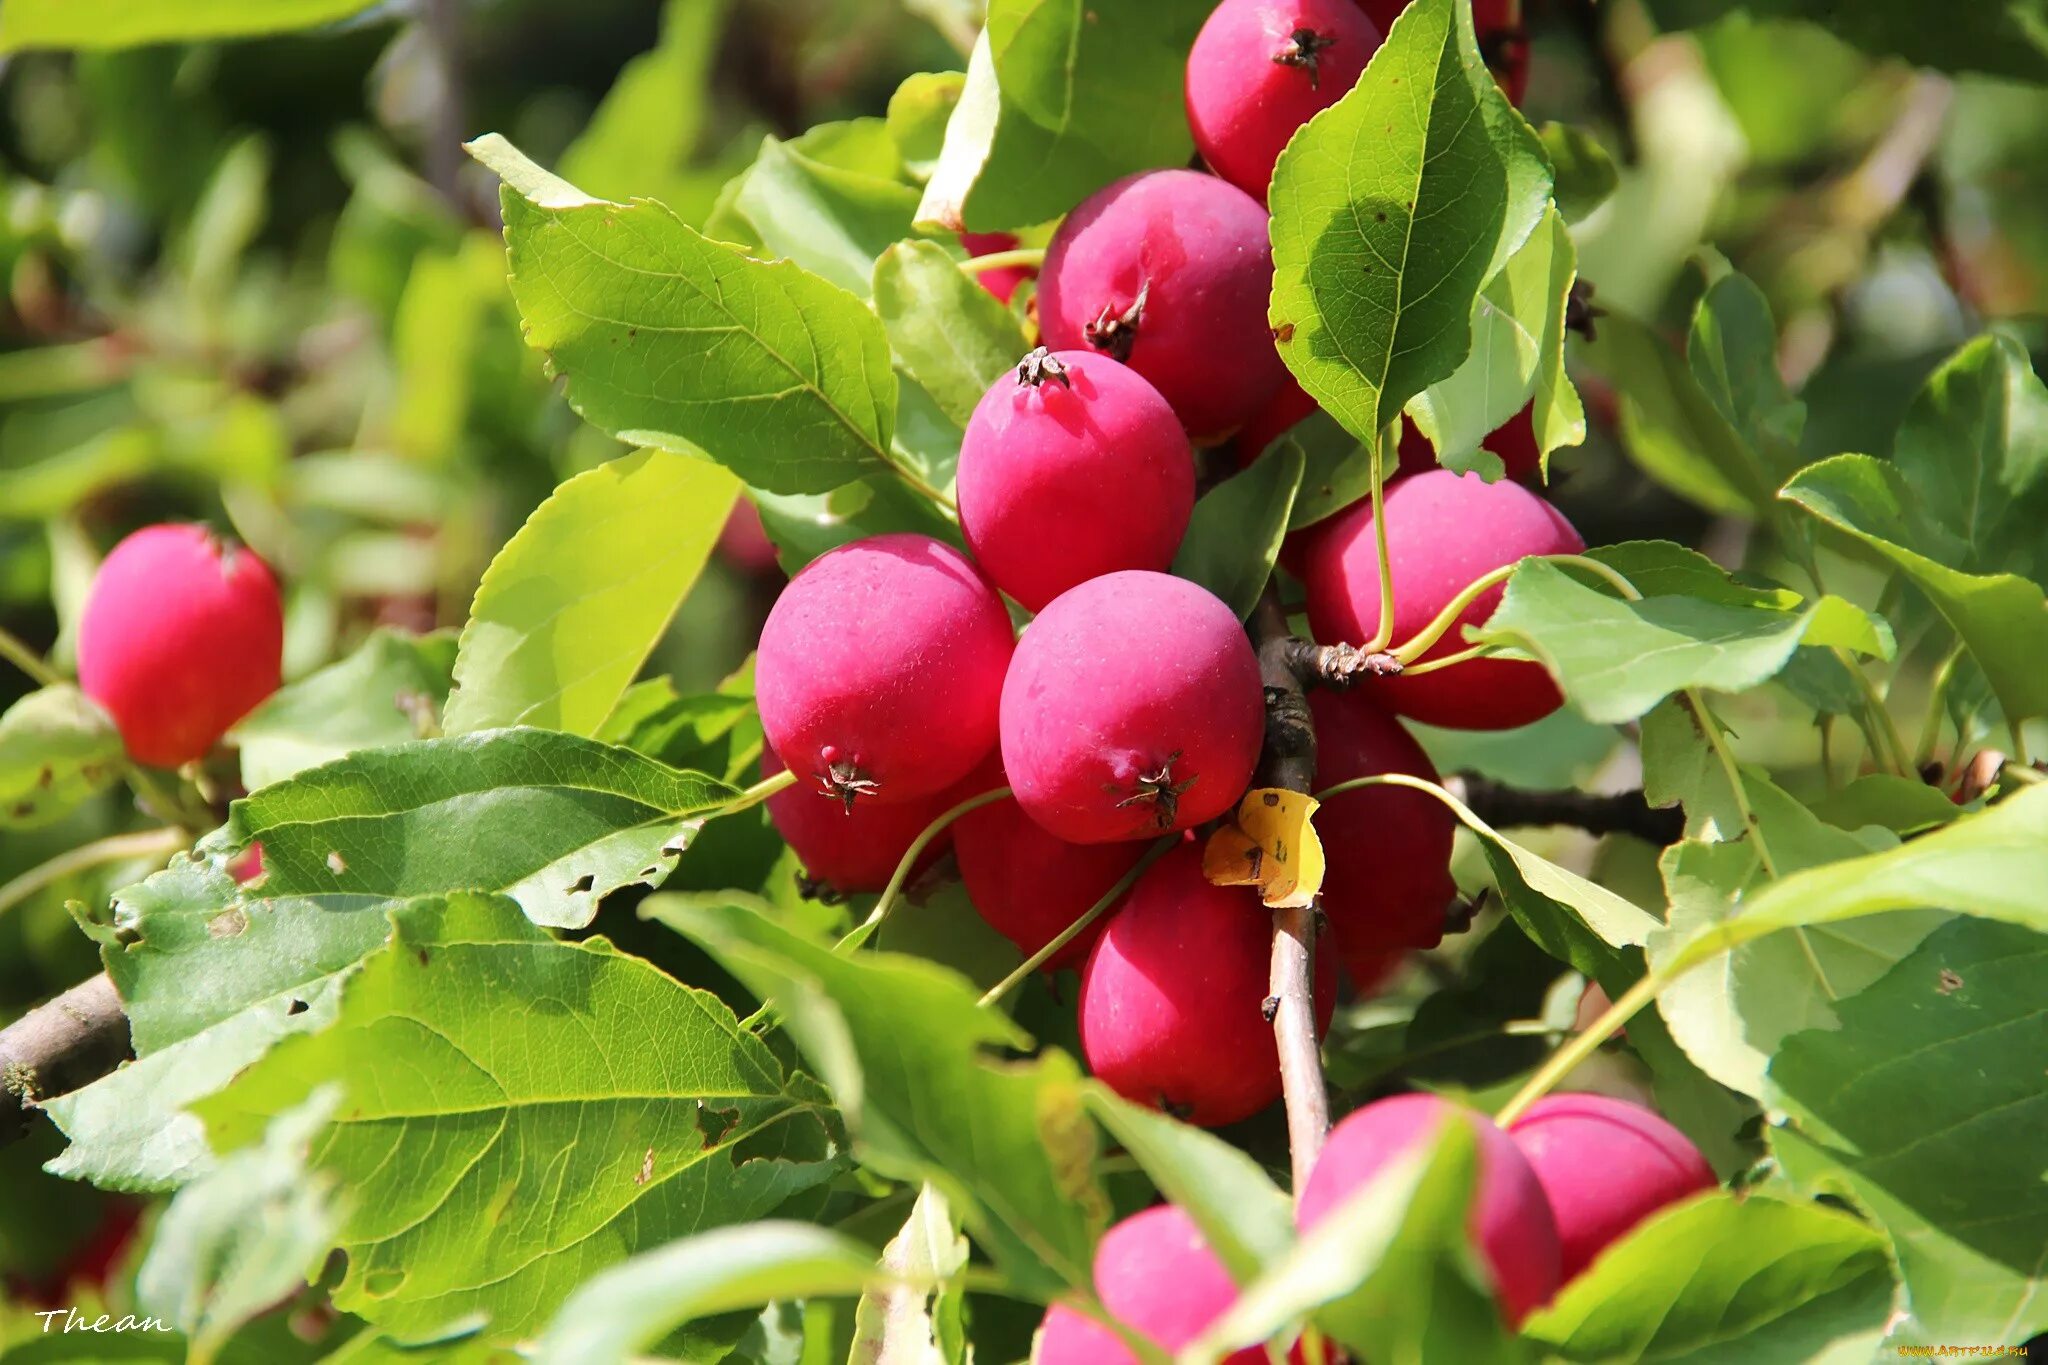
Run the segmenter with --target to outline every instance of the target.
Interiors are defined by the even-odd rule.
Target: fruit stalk
[[[1313,994],[1317,910],[1311,907],[1275,909],[1268,1002],[1279,1057],[1295,1192],[1303,1190],[1330,1128],[1328,1093],[1321,1068]],[[1291,662],[1293,639],[1277,597],[1269,587],[1254,611],[1251,622],[1267,704],[1267,736],[1256,784],[1307,794],[1312,788],[1315,769],[1315,737],[1303,685]]]

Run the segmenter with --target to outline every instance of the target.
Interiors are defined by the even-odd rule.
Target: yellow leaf
[[[1320,892],[1325,870],[1324,852],[1311,821],[1319,803],[1305,795],[1274,787],[1247,792],[1236,813],[1234,824],[1224,826],[1212,835],[1204,851],[1204,875],[1212,884],[1257,886],[1264,905],[1275,907],[1308,907]]]

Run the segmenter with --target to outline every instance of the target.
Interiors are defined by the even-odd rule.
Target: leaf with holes
[[[626,749],[551,731],[515,727],[358,753],[250,795],[232,806],[226,836],[236,847],[262,842],[267,893],[277,895],[355,894],[402,898],[470,888],[502,892],[517,900],[537,924],[573,928],[589,923],[604,895],[633,883],[659,884],[706,820],[738,795],[735,789],[697,773],[679,771]]]
[[[430,1329],[472,1313],[488,1314],[493,1337],[514,1340],[540,1327],[580,1281],[632,1254],[699,1231],[758,1219],[834,1171],[824,1110],[718,1000],[599,940],[557,943],[501,897],[466,896],[399,909],[393,939],[343,985],[338,1019],[324,1031],[290,1039],[197,1109],[217,1150],[233,1151],[254,1140],[266,1122],[328,1084],[343,1091],[333,1124],[311,1149],[310,1166],[339,1179],[354,1201],[337,1241],[349,1257],[335,1305],[395,1334]]]

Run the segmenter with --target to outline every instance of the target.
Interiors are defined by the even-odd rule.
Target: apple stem
[[[839,940],[832,951],[841,955],[849,954],[863,945],[881,926],[899,898],[908,879],[930,844],[956,819],[974,810],[1012,796],[1012,788],[1003,786],[961,802],[942,813],[918,835],[900,860],[889,882],[867,918]]]

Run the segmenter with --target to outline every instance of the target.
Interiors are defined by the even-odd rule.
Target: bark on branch
[[[103,972],[31,1011],[0,1032],[0,1146],[26,1134],[34,1105],[81,1087],[109,1073],[132,1055],[128,1022],[112,981]]]
[[[1318,912],[1311,908],[1275,909],[1267,1003],[1278,1052],[1289,1134],[1293,1187],[1297,1197],[1306,1184],[1329,1129],[1329,1101],[1321,1066],[1313,994],[1313,968]],[[1292,636],[1279,602],[1269,589],[1254,611],[1251,626],[1258,655],[1267,708],[1266,745],[1257,780],[1259,784],[1308,794],[1313,785],[1316,755],[1313,725],[1297,666],[1301,641]]]
[[[1497,828],[1520,826],[1570,826],[1595,835],[1627,833],[1662,847],[1678,840],[1684,832],[1684,814],[1679,808],[1651,808],[1640,790],[1601,795],[1574,790],[1523,790],[1474,774],[1459,774],[1448,784],[1484,821]]]

